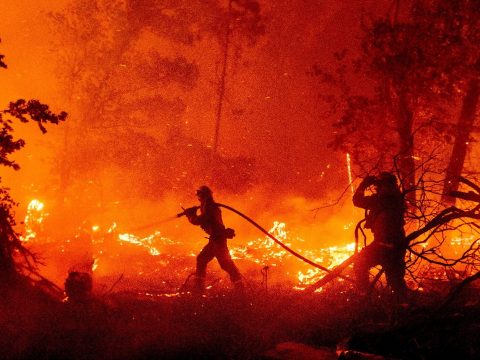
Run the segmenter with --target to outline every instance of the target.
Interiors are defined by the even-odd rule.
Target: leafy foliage
[[[17,120],[23,123],[36,122],[42,133],[46,133],[45,125],[48,123],[53,124],[58,124],[66,119],[67,113],[62,111],[58,114],[52,112],[48,105],[42,103],[38,100],[28,100],[20,99],[9,104],[8,108],[0,113],[0,164],[18,171],[21,167],[14,161],[8,157],[25,146],[25,141],[14,137],[13,121]],[[35,273],[35,267],[37,263],[36,257],[23,246],[20,240],[19,235],[13,228],[16,224],[15,219],[14,209],[17,205],[10,195],[9,188],[0,186],[0,278],[3,280],[8,279],[20,272]],[[21,260],[16,263],[14,258],[15,254],[21,255]],[[0,67],[6,68],[6,65],[0,61]],[[0,60],[4,57],[0,54]]]
[[[37,100],[31,100],[27,101],[23,99],[18,100],[10,103],[7,109],[0,113],[0,122],[1,126],[0,133],[0,164],[11,167],[15,170],[19,170],[19,165],[8,158],[8,156],[24,147],[25,143],[23,139],[14,139],[13,135],[12,118],[16,119],[23,123],[31,121],[36,122],[43,134],[47,131],[44,125],[47,123],[57,124],[67,118],[67,112],[62,112],[57,115],[50,110],[48,105],[43,104]]]
[[[379,18],[364,26],[361,54],[352,58],[345,52],[337,54],[338,69],[333,74],[316,65],[313,74],[321,78],[323,84],[335,89],[332,97],[332,90],[323,98],[332,105],[332,112],[337,118],[334,124],[335,138],[331,145],[335,148],[350,152],[366,172],[375,166],[391,168],[395,165],[387,161],[398,154],[409,158],[427,156],[433,149],[445,151],[445,140],[450,141],[454,126],[450,118],[457,112],[456,107],[465,94],[469,79],[478,75],[480,54],[479,36],[480,10],[478,2],[466,0],[458,1],[436,0],[414,2],[403,19]],[[354,88],[350,85],[352,78],[363,86]]]

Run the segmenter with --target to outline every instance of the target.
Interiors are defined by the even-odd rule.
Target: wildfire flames
[[[85,242],[82,246],[92,249],[88,266],[92,272],[106,271],[107,264],[113,259],[121,259],[127,253],[140,253],[140,261],[136,260],[135,265],[138,270],[137,275],[142,276],[165,274],[174,274],[177,278],[171,281],[179,281],[194,269],[196,252],[191,249],[180,251],[180,243],[162,235],[157,229],[147,236],[140,236],[132,233],[118,232],[118,225],[114,222],[111,226],[104,228],[98,225],[93,225],[81,231],[89,236],[74,235],[76,239]],[[230,242],[230,251],[233,259],[241,264],[240,267],[258,268],[258,272],[267,269],[276,269],[283,274],[292,285],[292,288],[300,290],[315,282],[325,275],[325,271],[305,265],[285,250],[277,245],[273,240],[266,236],[243,242],[235,241]],[[275,221],[268,232],[288,246],[293,248],[307,258],[323,266],[331,269],[341,263],[353,254],[355,250],[355,243],[351,242],[346,244],[313,249],[308,247],[305,240],[290,233],[285,222]],[[41,244],[46,241],[42,236],[42,224],[48,215],[45,211],[45,204],[35,198],[29,203],[24,221],[25,229],[21,240],[26,243]],[[451,238],[451,246],[464,247],[473,241],[473,237]],[[352,227],[346,224],[342,231],[349,231]],[[61,252],[65,252],[63,244]]]
[[[46,215],[44,212],[44,203],[36,199],[32,199],[27,208],[27,213],[24,220],[25,228],[25,235],[20,237],[23,242],[28,242],[31,240],[36,238],[38,232],[41,228],[44,218]]]

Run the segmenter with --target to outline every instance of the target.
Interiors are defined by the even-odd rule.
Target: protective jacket
[[[225,228],[222,218],[221,211],[217,204],[212,200],[207,200],[200,208],[200,214],[198,215],[195,213],[187,214],[187,217],[190,222],[195,225],[199,225],[209,236],[209,239],[213,241],[226,241]]]
[[[374,241],[389,246],[401,247],[405,246],[404,241],[405,235],[404,228],[404,216],[405,208],[403,196],[399,191],[392,191],[385,194],[375,194],[367,196],[364,195],[364,188],[359,187],[353,197],[354,206],[366,209],[366,222],[365,227],[371,229],[374,235]]]
[[[354,265],[354,270],[356,274],[358,288],[362,291],[367,291],[369,284],[369,268],[380,264],[385,271],[387,282],[395,293],[401,298],[405,296],[407,287],[404,279],[405,273],[405,255],[407,246],[405,236],[404,227],[404,216],[405,208],[403,196],[395,184],[379,184],[382,186],[381,191],[369,196],[365,196],[364,192],[371,182],[365,179],[360,185],[353,197],[353,202],[355,206],[366,209],[366,226],[373,231],[374,239],[372,243],[362,249]]]
[[[228,235],[223,222],[220,207],[210,198],[201,203],[199,216],[195,211],[188,211],[186,215],[188,219],[192,224],[200,226],[209,236],[209,242],[201,251],[197,256],[196,283],[196,293],[203,293],[207,265],[213,258],[217,258],[221,268],[229,274],[231,281],[237,286],[241,286],[241,274],[231,258],[227,244],[227,238],[234,237]],[[229,229],[231,233],[234,230]]]

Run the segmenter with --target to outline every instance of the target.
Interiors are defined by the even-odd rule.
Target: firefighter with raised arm
[[[214,201],[212,192],[208,186],[201,186],[196,193],[197,197],[200,202],[200,206],[187,209],[184,212],[190,223],[200,226],[209,236],[209,240],[207,244],[201,251],[197,257],[196,264],[195,283],[194,292],[201,295],[204,291],[205,284],[206,270],[208,263],[216,257],[222,269],[228,273],[234,285],[236,290],[243,290],[243,285],[241,275],[238,269],[231,258],[227,244],[227,239],[235,237],[233,229],[226,229],[223,222],[220,208]],[[199,214],[196,213],[200,210]]]
[[[407,244],[405,239],[404,222],[405,205],[403,196],[398,186],[396,176],[388,172],[383,172],[377,177],[368,175],[360,184],[353,197],[353,204],[357,207],[366,209],[366,219],[365,228],[371,228],[374,238],[373,242],[364,248],[360,253],[354,265],[354,269],[359,290],[367,293],[369,286],[369,269],[379,264],[384,269],[388,284],[393,292],[400,298],[405,298],[407,287],[404,279],[405,273],[405,256]],[[365,195],[365,190],[371,186],[375,187],[372,195]]]

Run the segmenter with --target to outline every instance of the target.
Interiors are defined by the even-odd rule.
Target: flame
[[[162,236],[160,231],[155,231],[150,235],[143,237],[128,233],[124,233],[116,234],[117,227],[117,223],[113,222],[103,234],[100,225],[95,225],[91,227],[91,231],[97,235],[92,238],[92,242],[98,248],[98,253],[100,256],[103,252],[102,246],[105,240],[106,234],[110,237],[113,235],[121,246],[125,243],[145,248],[151,256],[156,256],[160,255],[160,251],[156,248],[156,243],[160,243],[164,245],[172,245],[177,243],[166,237]]]
[[[309,256],[316,262],[331,269],[345,261],[348,258],[353,255],[355,248],[355,242],[354,242],[341,246],[333,246],[320,249],[316,251],[306,251],[304,255]],[[305,287],[316,282],[326,273],[316,267],[315,269],[308,269],[306,272],[298,271],[298,280],[301,286]]]
[[[231,255],[234,260],[242,260],[263,266],[274,267],[288,267],[288,262],[292,263],[298,260],[292,260],[293,256],[268,237],[264,237],[248,241],[243,245],[231,246],[230,251]],[[298,251],[303,255],[324,266],[329,267],[333,267],[339,264],[353,254],[355,246],[353,242],[343,246],[333,246],[324,248],[305,250],[299,249]],[[166,237],[163,237],[159,231],[155,231],[150,235],[143,237],[128,233],[121,233],[114,236],[121,245],[127,244],[145,248],[151,256],[159,256],[161,253],[157,245],[169,246],[169,245],[179,244]],[[274,221],[269,233],[287,245],[291,247],[293,242],[297,248],[306,243],[305,240],[297,236],[291,236],[286,229],[286,222]],[[303,270],[297,270],[292,273],[293,278],[292,281],[296,284],[294,288],[300,289],[318,280],[318,278],[324,275],[323,270],[310,268]],[[163,253],[171,255],[170,260],[162,261],[160,266],[164,267],[173,266],[172,261],[178,260],[167,248]],[[113,223],[106,232],[110,234],[115,233],[117,228],[117,224]],[[102,251],[101,249],[95,259],[93,267],[98,268],[98,257],[101,257]],[[197,253],[191,252],[185,256],[195,257]],[[100,229],[96,227],[91,230],[99,233]],[[344,230],[350,227],[345,225]],[[289,270],[284,272],[290,274]],[[101,241],[97,245],[101,246]]]
[[[23,242],[28,242],[36,238],[38,230],[40,229],[43,222],[47,214],[44,213],[44,203],[36,199],[30,201],[27,207],[27,213],[24,220],[25,228],[25,236],[20,236],[20,240]]]
[[[99,258],[95,258],[91,268],[92,268],[92,272],[93,272],[98,269],[99,263]]]
[[[471,236],[459,236],[451,238],[450,243],[453,246],[459,246],[465,248],[470,246],[476,239],[477,238],[473,235],[469,235]]]
[[[276,266],[283,262],[288,253],[286,250],[280,248],[273,240],[268,237],[263,238],[257,238],[256,240],[248,241],[245,246],[239,246],[230,248],[230,253],[233,259],[246,259],[258,264]],[[273,227],[268,232],[281,241],[287,240],[287,233],[285,229],[286,225],[282,222],[274,221]],[[292,244],[286,243],[287,247]]]
[[[78,255],[87,252],[90,269],[98,274],[109,274],[112,269],[118,268],[118,262],[125,263],[125,256],[132,256],[132,246],[142,250],[134,256],[139,256],[129,266],[136,276],[148,278],[162,276],[161,280],[166,290],[159,293],[146,292],[144,296],[179,296],[172,289],[172,284],[176,284],[192,272],[195,264],[194,258],[199,251],[164,236],[157,230],[146,236],[141,236],[135,233],[119,232],[117,223],[113,222],[106,226],[96,224],[80,228],[82,232],[66,238],[56,249],[63,256],[73,249],[74,260],[78,260]],[[317,281],[325,275],[324,271],[304,264],[277,244],[268,235],[245,241],[236,241],[229,244],[232,259],[239,262],[239,269],[257,268],[259,275],[262,269],[270,269],[269,277],[273,273],[278,281],[287,281],[295,289],[300,290]],[[341,245],[320,247],[287,230],[287,223],[280,221],[274,221],[269,233],[307,258],[327,268],[334,268],[353,254],[355,250],[355,243],[351,242]],[[34,198],[28,205],[25,220],[25,234],[21,239],[26,242],[34,239],[47,241],[48,237],[42,235],[42,227],[45,217],[45,204]],[[470,246],[476,239],[474,235],[463,234],[452,238],[449,243],[454,251]],[[434,269],[419,274],[427,280],[443,280],[448,276],[443,272]],[[338,231],[343,231],[347,234],[351,233],[353,222],[342,226],[339,224]],[[425,247],[429,244],[425,242],[419,245]],[[128,251],[122,253],[120,247]],[[423,283],[419,288],[426,288]]]
[[[150,255],[155,256],[161,255],[160,254],[160,253],[157,249],[157,248],[153,246],[153,241],[158,235],[159,237],[161,233],[156,231],[155,233],[143,238],[139,237],[135,235],[126,233],[118,235],[118,240],[143,247],[144,247],[149,250]]]
[[[285,250],[281,248],[272,240],[268,237],[266,237],[247,242],[246,246],[231,248],[230,252],[233,259],[245,259],[261,265],[277,267],[286,264],[284,263],[293,256]],[[334,246],[312,250],[298,250],[302,255],[323,266],[332,268],[340,264],[354,253],[356,243],[352,242],[342,246]],[[301,289],[317,281],[325,272],[317,268],[314,269],[310,268],[304,271],[300,270],[295,272],[298,284],[293,288]],[[291,246],[292,242],[287,242],[288,237],[288,233],[284,222],[275,221],[269,232],[275,237],[286,244],[287,246]],[[291,241],[297,243],[306,243],[301,237],[295,237]],[[344,226],[347,230],[350,226]]]
[[[181,277],[192,271],[193,261],[190,268],[184,266],[180,269],[176,264],[184,264],[185,258],[192,258],[198,254],[194,251],[188,250],[182,254],[178,254],[178,248],[171,247],[180,244],[162,235],[160,231],[156,231],[146,236],[140,236],[134,233],[118,232],[118,226],[116,222],[112,222],[110,226],[102,226],[95,224],[81,229],[84,238],[88,234],[88,244],[83,245],[91,248],[91,270],[96,272],[108,266],[110,260],[120,257],[119,248],[112,247],[115,243],[121,246],[135,246],[146,250],[146,254],[159,259],[151,262],[147,256],[136,265],[143,268],[136,271],[137,275],[146,276],[145,268],[154,267],[153,272],[160,271],[166,268],[172,268],[169,274]],[[311,269],[300,263],[289,253],[267,236],[247,241],[243,244],[229,247],[233,259],[268,267],[279,268],[278,273],[282,273],[294,283],[296,288],[301,288],[317,280],[324,272],[318,269]],[[274,221],[269,233],[290,247],[294,248],[306,257],[326,267],[333,267],[340,263],[353,253],[354,243],[343,246],[336,246],[314,249],[304,249],[306,241],[298,236],[293,236],[288,232],[286,223],[281,221]],[[36,228],[44,221],[44,203],[35,199],[30,202],[25,219],[26,234],[21,240],[28,241],[37,237]],[[61,247],[62,252],[71,245],[71,241],[67,239]],[[73,238],[83,238],[78,233]],[[345,226],[344,230],[349,229],[351,226]]]

